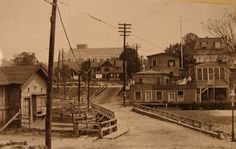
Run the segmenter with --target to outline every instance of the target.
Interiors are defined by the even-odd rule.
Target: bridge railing
[[[145,106],[138,104],[134,104],[134,108],[142,110],[149,112],[155,113],[168,118],[175,120],[175,121],[184,123],[190,125],[194,127],[201,128],[208,131],[213,131],[213,125],[208,123],[192,119],[191,119],[187,117],[176,114],[166,111],[158,109]]]

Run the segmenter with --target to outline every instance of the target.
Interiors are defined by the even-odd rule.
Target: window
[[[143,83],[142,80],[142,78],[138,78],[138,83]]]
[[[28,92],[30,92],[30,88],[28,88]]]
[[[41,88],[41,94],[43,92],[43,88]]]
[[[105,67],[105,72],[108,72],[109,71],[109,67]]]
[[[34,89],[35,90],[38,88],[35,86]]]
[[[208,80],[207,68],[203,68],[203,80]]]
[[[200,68],[197,69],[197,74],[198,80],[202,80],[202,69]]]
[[[169,79],[166,79],[166,84],[170,84],[170,83]]]
[[[140,91],[136,91],[135,94],[135,100],[137,101],[141,101],[142,99],[141,95],[142,97],[142,95]]]
[[[37,112],[37,114],[45,114],[45,111],[44,111],[46,103],[45,105],[45,98],[41,97],[40,98],[36,98],[36,102],[37,108],[36,106]]]
[[[160,81],[161,82],[159,77],[158,79],[157,77],[157,85],[160,85]]]
[[[220,68],[220,80],[225,80],[225,72],[224,68]]]
[[[206,49],[207,47],[207,42],[201,42],[201,48]]]
[[[213,68],[209,68],[209,80],[213,80]]]
[[[220,79],[219,76],[219,68],[214,68],[214,72],[215,80],[219,80]]]
[[[157,60],[153,60],[153,62],[152,66],[155,67],[157,66],[156,61]]]
[[[182,91],[178,91],[177,94],[177,100],[179,101],[183,101],[184,99],[184,92]]]
[[[168,67],[174,67],[175,65],[175,60],[168,60]]]
[[[214,41],[214,48],[216,49],[220,49],[221,45],[221,42],[220,41],[216,41],[215,43]]]
[[[162,100],[163,100],[162,96],[163,98],[162,93],[162,91],[156,91],[155,94],[156,92],[155,97],[157,101]]]

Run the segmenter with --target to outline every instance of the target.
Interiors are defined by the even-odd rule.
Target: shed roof
[[[0,85],[15,84],[23,84],[35,73],[40,72],[45,76],[43,77],[47,77],[47,73],[41,66],[37,65],[32,65],[30,66],[17,66],[1,67],[0,70]]]
[[[162,55],[166,55],[176,57],[180,57],[176,54],[172,53],[159,53],[157,54],[149,55],[146,57],[150,57]]]

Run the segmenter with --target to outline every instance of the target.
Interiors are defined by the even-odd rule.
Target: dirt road
[[[228,141],[219,140],[206,135],[199,132],[194,131],[175,124],[169,123],[138,114],[131,111],[131,107],[126,107],[126,108],[121,105],[122,101],[122,98],[117,96],[119,89],[109,88],[100,95],[93,101],[95,102],[114,111],[115,111],[116,117],[126,123],[129,129],[127,133],[120,137],[112,140],[104,139],[96,139],[96,137],[91,137],[83,136],[78,138],[68,137],[61,137],[55,136],[52,138],[53,148],[58,149],[236,149],[236,143],[232,143]],[[0,143],[5,142],[10,140],[17,141],[26,141],[30,144],[44,144],[44,135],[32,133],[20,134],[15,133],[15,134],[0,135]]]
[[[184,127],[162,121],[138,114],[131,111],[133,109],[130,107],[123,107],[121,103],[123,99],[117,96],[119,89],[106,89],[104,93],[97,97],[95,102],[114,111],[115,111],[116,116],[127,124],[129,129],[129,132],[118,138],[113,140],[98,140],[89,144],[85,144],[84,148],[88,148],[107,149],[131,149],[129,148],[138,149],[149,148],[158,149],[219,149],[236,149],[236,143],[232,143],[227,141],[220,140],[192,130]]]

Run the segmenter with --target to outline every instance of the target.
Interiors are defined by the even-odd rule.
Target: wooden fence
[[[200,128],[208,131],[213,131],[213,125],[205,122],[203,122],[196,120],[192,119],[176,114],[166,111],[158,109],[145,106],[138,104],[134,104],[134,110],[135,108],[138,109],[143,110],[149,112],[155,113],[156,114],[169,118],[178,122],[184,123],[190,125],[194,127]]]

